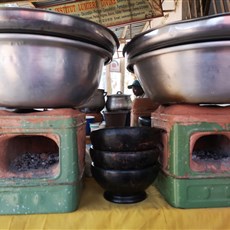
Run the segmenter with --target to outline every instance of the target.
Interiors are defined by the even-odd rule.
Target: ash
[[[10,168],[12,171],[23,172],[30,170],[39,169],[47,169],[51,166],[59,162],[59,154],[57,153],[31,153],[27,152],[20,155],[13,160],[10,165]]]
[[[229,153],[228,152],[224,152],[217,150],[207,151],[209,150],[196,150],[198,151],[193,151],[192,158],[194,160],[222,160],[230,157]]]

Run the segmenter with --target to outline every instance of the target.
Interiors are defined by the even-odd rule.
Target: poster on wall
[[[74,1],[63,1],[62,0],[60,4],[56,4],[61,1],[57,1],[55,5],[55,1],[51,1],[49,6],[49,1],[44,4],[35,4],[36,8],[45,8],[45,9],[61,13],[79,16],[103,25],[107,27],[111,27],[130,23],[149,19],[163,16],[163,12],[162,7],[161,0],[76,0]]]
[[[120,72],[121,71],[120,64],[120,59],[113,59],[110,64],[110,72]]]

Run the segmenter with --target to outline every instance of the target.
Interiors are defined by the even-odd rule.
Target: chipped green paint
[[[28,117],[22,118],[18,124],[11,126],[10,124],[0,128],[0,135],[5,134],[32,135],[38,134],[41,135],[51,134],[58,137],[59,141],[58,145],[59,149],[59,159],[60,169],[58,174],[52,178],[0,178],[0,214],[23,214],[46,213],[61,213],[74,211],[78,208],[80,196],[80,192],[82,188],[82,176],[79,172],[78,159],[77,136],[77,127],[82,125],[85,121],[77,123],[76,119],[63,117],[60,116],[56,119],[48,117],[40,117],[36,120],[34,115],[32,120]]]
[[[158,189],[167,201],[170,204],[175,207],[184,208],[194,208],[217,207],[230,207],[230,172],[224,172],[217,177],[216,174],[209,172],[196,172],[191,170],[190,165],[190,138],[194,133],[211,132],[223,132],[230,131],[230,125],[222,126],[216,123],[204,122],[193,124],[187,124],[175,123],[170,131],[168,143],[170,151],[168,162],[168,167],[165,172],[161,171],[155,181],[154,184]]]
[[[213,175],[213,173],[205,172],[204,173],[192,171],[190,167],[190,138],[193,133],[197,133],[219,131],[219,132],[224,131],[230,131],[230,125],[224,127],[216,123],[204,122],[192,124],[185,124],[175,123],[172,128],[169,134],[169,142],[168,142],[170,153],[169,152],[168,169],[168,173],[173,176],[181,177],[190,178],[202,177],[202,174],[207,177]],[[229,175],[229,172],[226,173]]]
[[[191,179],[185,179],[177,178],[170,176],[164,174],[164,173],[160,172],[156,180],[155,181],[155,185],[163,196],[169,204],[175,207],[180,208],[197,208],[220,207],[230,207],[230,178],[215,178],[205,179],[201,178]]]
[[[25,187],[1,187],[0,192],[0,215],[11,214],[27,214],[50,213],[62,213],[74,211],[78,208],[80,196],[79,195],[82,188],[82,184],[80,183],[75,185],[67,185],[45,186]]]
[[[78,125],[75,119],[70,119],[72,118],[67,119],[64,117],[62,118],[58,117],[54,119],[50,119],[50,117],[43,116],[42,119],[44,121],[41,121],[41,117],[37,116],[38,119],[36,121],[36,117],[35,115],[33,121],[26,120],[21,118],[20,127],[22,127],[25,129],[29,129],[27,130],[34,129],[44,128],[47,129],[57,129],[70,128],[78,126]]]

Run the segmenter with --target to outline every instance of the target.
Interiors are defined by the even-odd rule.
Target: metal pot
[[[83,106],[78,107],[82,112],[87,113],[95,112],[99,112],[104,108],[105,104],[105,99],[104,97],[108,94],[102,89],[97,89],[93,95],[87,102],[82,105]]]
[[[228,79],[228,74],[230,71],[230,67],[228,64],[230,61],[230,41],[216,41],[214,42],[208,42],[189,44],[161,49],[141,55],[132,59],[134,70],[139,79],[140,79],[146,94],[153,101],[161,104],[178,103],[209,104],[230,104],[230,83]],[[168,62],[173,64],[166,68]]]
[[[193,19],[179,21],[160,26],[146,31],[134,37],[130,42],[126,44],[123,50],[123,55],[126,55],[129,60],[140,55],[148,52],[165,48],[170,47],[177,46],[185,44],[190,44],[200,42],[229,40],[229,27],[230,13],[223,13],[225,14],[210,15],[205,17],[201,17]],[[133,64],[128,62],[128,69],[133,71]]]
[[[133,39],[126,46],[123,51],[127,58],[127,67],[129,71],[134,72],[140,81],[146,94],[151,100],[160,104],[181,103],[206,104],[230,104],[230,80],[229,82],[230,63],[230,36],[229,32],[230,28],[230,13],[224,14],[169,24],[144,33]]]
[[[107,95],[106,107],[107,111],[113,111],[126,110],[130,110],[132,105],[131,96],[132,95],[126,95],[124,94],[120,91],[118,91],[117,94],[109,95]]]
[[[118,45],[118,40],[115,34],[107,28],[83,18],[42,10],[5,7],[0,9],[0,44],[1,48],[0,59],[1,78],[0,83],[0,106],[11,108],[47,108],[76,107],[80,106],[90,98],[98,87],[100,80],[103,66],[109,63]]]

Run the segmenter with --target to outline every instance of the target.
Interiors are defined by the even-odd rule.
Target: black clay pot
[[[90,137],[93,148],[98,150],[107,151],[138,151],[149,150],[154,148],[158,146],[162,146],[162,133],[165,132],[161,129],[148,127],[118,127],[116,128],[107,128],[101,129],[91,132]]]
[[[156,162],[162,150],[157,147],[154,148],[150,150],[125,152],[118,152],[104,151],[93,149],[91,146],[90,150],[90,154],[91,158],[94,163],[95,166],[98,167],[105,169],[118,170],[126,170],[141,169],[149,167],[154,165]]]
[[[126,124],[127,114],[128,116],[129,111],[114,111],[110,112],[106,111],[103,111],[103,116],[106,123],[106,127],[124,127]]]
[[[104,194],[104,198],[109,201],[116,203],[122,203],[120,204],[129,203],[134,203],[139,202],[145,199],[147,195],[145,191],[154,181],[157,176],[159,170],[159,166],[157,165],[143,169],[135,170],[107,170],[94,166],[92,162],[91,169],[92,175],[99,185],[105,190]]]

